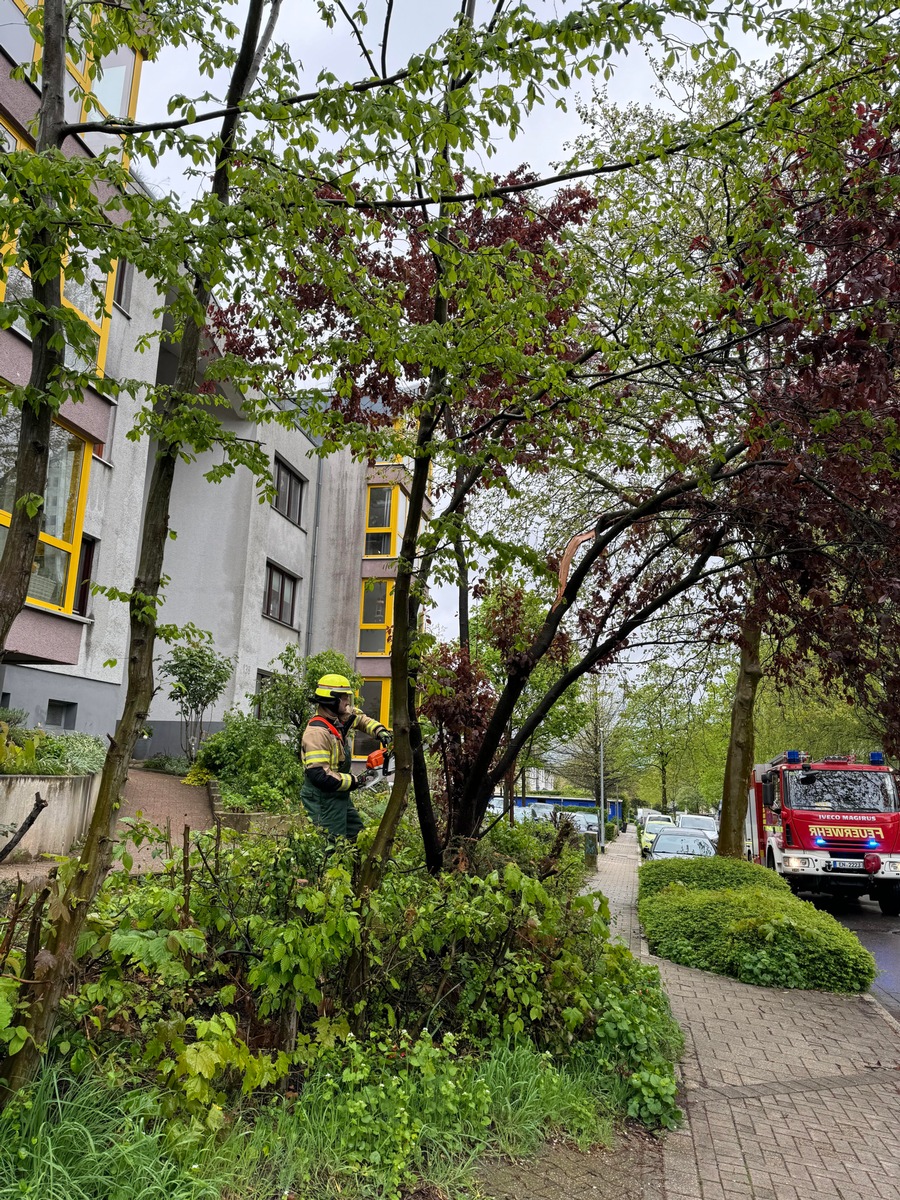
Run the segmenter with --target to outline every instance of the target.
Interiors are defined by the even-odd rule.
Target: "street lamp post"
[[[604,746],[604,730],[601,726],[599,730],[600,738],[600,791],[598,815],[598,837],[600,853],[605,855],[605,846],[606,842],[605,829],[606,820],[605,811]]]

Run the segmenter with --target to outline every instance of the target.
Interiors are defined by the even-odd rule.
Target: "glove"
[[[351,782],[348,791],[352,792],[364,786],[368,779],[368,772],[364,772],[360,775],[356,776],[351,775]]]
[[[379,740],[383,748],[392,744],[394,739],[392,731],[382,726],[381,726],[375,735]]]

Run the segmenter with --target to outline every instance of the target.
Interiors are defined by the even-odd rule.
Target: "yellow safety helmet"
[[[319,678],[315,692],[316,698],[322,701],[336,700],[342,695],[347,695],[353,698],[355,694],[349,679],[339,674],[327,674]]]

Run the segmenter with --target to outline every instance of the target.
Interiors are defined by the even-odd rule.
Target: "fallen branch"
[[[13,851],[35,822],[42,811],[48,806],[48,802],[42,798],[40,792],[35,792],[35,806],[12,838],[0,852],[0,864],[4,861]]]

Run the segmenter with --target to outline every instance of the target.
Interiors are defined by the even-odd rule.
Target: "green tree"
[[[344,656],[337,651],[327,650],[305,658],[295,644],[288,644],[280,654],[269,664],[271,672],[262,684],[259,694],[248,698],[258,703],[260,719],[272,725],[288,739],[298,753],[303,732],[315,709],[314,694],[318,679],[325,674],[338,674],[349,678],[353,686],[358,689],[362,681]]]
[[[183,645],[175,646],[160,667],[160,672],[172,680],[168,698],[178,706],[181,723],[181,740],[183,751],[190,762],[194,761],[205,735],[204,718],[208,709],[218,700],[233,672],[234,663],[231,658],[217,654],[213,647],[205,641],[192,641]]]

